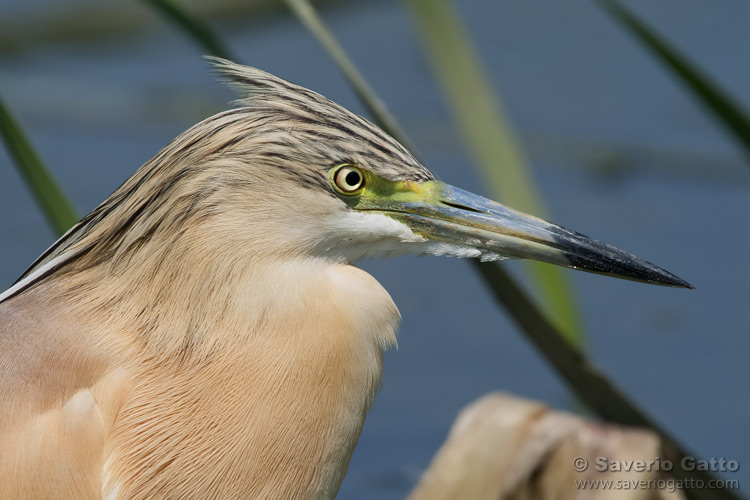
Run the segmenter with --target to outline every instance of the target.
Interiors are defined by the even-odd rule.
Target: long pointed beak
[[[631,280],[671,287],[694,288],[689,283],[657,266],[610,245],[535,217],[513,210],[491,200],[437,181],[418,184],[409,182],[403,183],[405,190],[421,196],[393,196],[382,211],[410,226],[414,232],[431,239],[475,248],[509,257],[532,259],[570,268]]]

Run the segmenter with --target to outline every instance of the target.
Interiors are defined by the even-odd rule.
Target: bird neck
[[[395,343],[394,328],[400,316],[388,294],[371,276],[354,267],[331,262],[321,258],[282,255],[249,255],[231,244],[210,246],[202,239],[195,245],[154,241],[118,263],[103,262],[94,266],[69,269],[50,282],[67,307],[85,322],[92,318],[105,323],[97,328],[104,333],[114,332],[117,346],[126,337],[140,345],[145,341],[151,356],[201,359],[251,340],[269,330],[287,328],[282,322],[297,315],[310,315],[306,307],[329,308],[332,315],[341,314],[348,309],[357,313],[347,321],[354,325],[359,319],[355,316],[375,314],[383,324],[367,334],[381,348]],[[331,290],[347,289],[355,284],[369,291],[373,297],[360,296],[361,304],[354,304],[347,294],[340,295],[340,301],[329,305]],[[213,238],[219,244],[229,239]]]
[[[332,498],[337,491],[381,379],[382,349],[394,344],[399,314],[388,293],[368,274],[356,267],[315,259],[255,259],[252,266],[234,259],[214,258],[203,263],[184,249],[179,259],[168,266],[136,266],[126,273],[90,269],[57,281],[69,305],[104,346],[103,351],[122,351],[120,363],[137,383],[126,395],[111,432],[113,449],[107,459],[105,491],[120,491],[124,497],[146,486],[172,491],[186,484],[237,489],[227,492],[226,498],[262,497],[265,486],[285,498]],[[195,467],[221,443],[229,447],[215,467]],[[213,496],[214,490],[199,490],[195,498]],[[226,482],[222,470],[241,480]]]

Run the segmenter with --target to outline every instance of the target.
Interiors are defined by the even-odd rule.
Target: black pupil
[[[355,171],[349,171],[345,176],[344,181],[345,179],[346,184],[351,187],[357,187],[360,182],[361,178],[359,173]]]

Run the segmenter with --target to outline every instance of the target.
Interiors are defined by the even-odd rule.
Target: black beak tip
[[[678,288],[695,289],[693,285],[682,279],[670,273],[664,272],[667,275],[658,280],[655,280],[655,284]]]
[[[654,285],[678,288],[695,289],[693,285],[671,273],[649,262],[636,257],[613,247],[594,240],[589,240],[589,244],[595,243],[597,252],[584,252],[580,249],[575,253],[566,252],[566,257],[574,268],[586,271]]]
[[[626,270],[630,272],[623,273],[623,277],[646,283],[668,287],[690,289],[696,289],[693,285],[671,273],[652,264],[641,260],[640,264],[643,265]]]
[[[695,287],[681,278],[647,261],[643,261],[639,260],[632,255],[633,260],[630,263],[632,267],[628,270],[634,273],[631,275],[642,281],[658,285],[677,288],[695,289]]]

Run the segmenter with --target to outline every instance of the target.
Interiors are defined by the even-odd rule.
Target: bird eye
[[[365,180],[363,172],[358,168],[353,165],[346,164],[339,167],[334,173],[333,178],[335,186],[338,190],[344,194],[353,194],[359,191],[364,186]]]

